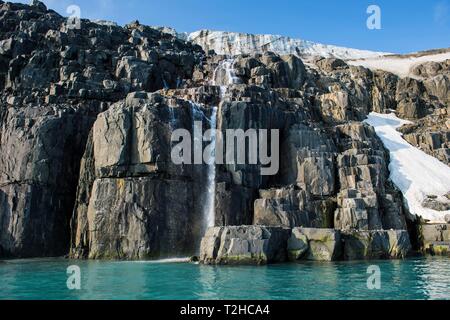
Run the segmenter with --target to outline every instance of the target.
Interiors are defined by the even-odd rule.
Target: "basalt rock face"
[[[427,110],[422,110],[420,119],[415,119],[414,123],[404,126],[401,130],[406,140],[426,153],[435,157],[446,164],[450,165],[450,122],[449,118],[450,112],[449,106],[450,98],[450,59],[442,62],[428,62],[415,66],[412,71],[414,75],[420,79],[413,82],[417,83],[409,91],[420,98],[428,106]]]
[[[201,243],[200,256],[200,262],[206,264],[232,265],[239,264],[247,264],[254,265],[292,261],[326,261],[378,259],[402,259],[412,250],[410,240],[407,230],[374,230],[368,231],[358,230],[344,231],[322,228],[294,228],[254,226],[224,227],[217,227],[208,229]]]
[[[450,256],[450,225],[448,222],[450,217],[447,217],[447,224],[438,224],[426,225],[422,226],[422,240],[423,250],[433,255],[441,255]]]
[[[294,261],[298,260],[323,261],[334,261],[340,259],[342,252],[341,231],[331,229],[293,228],[291,237],[288,242],[288,251],[290,259]]]
[[[260,190],[260,199],[255,200],[254,215],[254,225],[280,225],[288,227],[293,227],[302,225],[313,226],[319,228],[326,227],[332,224],[333,211],[319,206],[317,201],[312,200],[312,196],[305,191],[292,186],[292,187],[285,189]]]
[[[66,254],[70,232],[69,225],[77,183],[77,178],[80,166],[78,155],[83,153],[88,133],[96,115],[99,111],[95,104],[80,106],[56,105],[40,106],[25,105],[20,107],[4,106],[5,111],[0,130],[0,189],[0,245],[7,256],[18,257],[49,256]]]
[[[208,114],[208,110],[199,109],[191,102],[174,98],[166,98],[157,93],[153,94],[138,92],[129,95],[125,101],[116,103],[107,111],[99,115],[93,127],[88,148],[84,157],[75,212],[72,223],[74,233],[72,241],[72,256],[77,257],[86,257],[94,259],[145,259],[194,254],[199,246],[199,240],[205,230],[202,212],[205,192],[205,166],[183,165],[175,165],[171,159],[172,146],[171,135],[175,129],[184,129],[192,133],[194,120],[199,116],[203,117]]]
[[[101,25],[85,20],[80,21],[80,29],[72,29],[67,20],[35,0],[32,6],[0,2],[0,120],[0,248],[4,255],[14,257],[33,257],[63,255],[68,252],[70,235],[69,224],[75,202],[81,160],[91,128],[99,113],[106,110],[111,103],[125,98],[128,92],[139,90],[155,91],[165,86],[174,88],[192,77],[194,65],[204,57],[201,48],[136,23],[122,27]]]
[[[221,265],[226,264],[230,265],[249,264],[266,264],[287,261],[287,243],[291,230],[279,227],[245,226],[235,227],[231,226],[229,227],[219,227],[209,229],[202,241],[200,252],[200,261],[205,264],[217,264]]]
[[[404,135],[405,140],[417,147],[426,153],[438,159],[442,162],[450,166],[450,121],[448,115],[450,111],[447,106],[447,109],[444,108],[436,110],[434,113],[416,121],[414,123],[403,126],[400,130]]]
[[[375,231],[355,231],[345,232],[343,236],[344,242],[344,260],[376,259],[397,258],[404,258],[411,249],[411,245],[408,233],[403,230]]]
[[[266,263],[300,259],[323,260],[404,256],[409,248],[405,232],[412,217],[403,206],[403,197],[389,179],[389,155],[373,128],[362,122],[370,112],[395,112],[416,122],[406,129],[404,138],[444,161],[448,153],[448,135],[438,127],[448,123],[447,66],[423,66],[416,79],[401,79],[390,73],[351,66],[336,58],[317,58],[305,63],[296,55],[265,52],[228,57],[205,52],[198,46],[136,22],[124,27],[81,20],[80,29],[69,29],[66,20],[37,1],[31,6],[0,2],[0,152],[0,255],[16,257],[30,257],[66,254],[70,250],[70,257],[100,259],[151,259],[198,254],[202,237],[201,260],[207,263]],[[263,154],[259,139],[243,145],[246,163],[230,162],[210,164],[175,163],[173,158],[176,142],[171,139],[180,129],[192,136],[191,147],[204,137],[195,138],[196,122],[201,124],[200,135],[215,126],[225,137],[229,130],[267,130],[267,155]],[[381,242],[385,255],[373,254],[374,248]],[[250,163],[248,156],[257,146],[257,160]],[[271,163],[276,170],[274,174],[264,175]],[[208,229],[211,211],[216,228]],[[190,156],[193,161],[201,152],[193,151]],[[203,149],[210,144],[205,140],[199,143]],[[272,163],[266,161],[270,154]]]

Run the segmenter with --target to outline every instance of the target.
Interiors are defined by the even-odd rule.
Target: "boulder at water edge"
[[[341,255],[341,235],[340,231],[331,229],[300,228],[293,228],[291,237],[288,242],[288,252],[290,260],[301,260],[324,261],[331,261],[338,260]]]
[[[223,227],[209,228],[201,243],[200,258],[201,263],[208,264],[216,264],[220,265],[227,264],[253,264],[257,265],[287,261],[287,256],[286,251],[287,243],[291,230],[286,228],[278,227],[248,226],[231,226],[227,227]]]
[[[411,251],[411,245],[409,236],[407,231],[403,230],[377,231],[371,231],[353,230],[343,232],[344,256],[345,260],[383,259],[396,258],[404,258]]]

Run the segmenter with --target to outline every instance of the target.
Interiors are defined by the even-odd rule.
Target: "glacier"
[[[378,58],[391,53],[355,49],[332,45],[328,45],[315,42],[278,35],[264,34],[255,34],[221,31],[201,30],[190,33],[183,32],[179,32],[175,29],[170,27],[152,27],[155,29],[170,34],[183,40],[187,40],[199,45],[206,51],[214,50],[216,54],[232,56],[243,54],[247,54],[262,53],[266,51],[271,51],[281,55],[290,54],[295,54],[299,56],[321,56],[327,58],[354,59]]]
[[[244,33],[205,30],[201,30],[188,34],[184,34],[183,37],[199,45],[206,51],[213,50],[218,54],[229,55],[231,56],[241,54],[262,53],[266,51],[271,51],[281,55],[288,54],[295,54],[299,56],[320,56],[328,58],[351,59],[375,58],[389,54],[389,53],[355,49],[331,45],[327,45],[314,42],[277,35],[259,35]]]

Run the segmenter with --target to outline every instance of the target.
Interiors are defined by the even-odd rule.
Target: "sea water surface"
[[[77,261],[60,259],[17,260],[0,262],[0,299],[47,299],[51,300],[106,299],[194,300],[211,299],[257,299],[303,300],[314,299],[415,299],[450,299],[450,258],[421,258],[401,261],[387,261],[285,264],[256,267],[207,266],[185,263],[121,262]],[[81,289],[72,291],[67,288],[67,268],[73,265],[79,266],[81,273]],[[378,265],[381,272],[381,288],[377,290],[369,290],[367,286],[368,275],[367,270],[370,265]]]

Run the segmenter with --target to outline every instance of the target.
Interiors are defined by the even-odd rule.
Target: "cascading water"
[[[163,88],[166,90],[170,89],[170,87],[164,77],[162,78],[163,84]]]
[[[216,176],[216,141],[217,119],[217,114],[218,108],[214,107],[212,112],[210,121],[211,135],[211,153],[208,160],[207,181],[207,195],[205,209],[205,222],[207,228],[214,227],[215,225],[215,206]]]
[[[194,124],[196,121],[203,122],[204,119],[207,119],[200,105],[199,105],[194,102],[190,101],[192,112],[192,121],[193,128],[191,129],[195,130],[195,128]]]
[[[211,138],[211,153],[208,160],[207,179],[207,192],[206,203],[204,209],[204,219],[206,228],[215,227],[215,203],[216,181],[216,141],[217,137],[216,132],[222,128],[219,122],[218,126],[218,118],[220,122],[220,118],[221,110],[217,107],[214,107],[211,114],[211,118],[209,121],[212,132]],[[220,100],[222,101],[226,93],[228,86],[240,82],[240,79],[235,74],[233,66],[234,64],[234,59],[225,59],[219,63],[219,65],[214,72],[211,85],[220,85]],[[216,78],[220,75],[220,79]],[[220,102],[218,106],[222,106]]]
[[[226,81],[225,82],[226,86],[240,83],[240,78],[237,77],[236,74],[234,70],[234,64],[235,60],[233,59],[225,59],[222,65],[225,71],[226,77],[225,76]]]
[[[193,130],[195,130],[195,126],[194,122],[206,120],[209,124],[209,128],[211,133],[209,139],[210,142],[208,150],[212,153],[207,154],[206,164],[208,165],[206,176],[207,174],[206,185],[206,196],[205,203],[203,207],[203,217],[204,229],[210,228],[215,226],[215,204],[216,182],[216,132],[221,129],[220,120],[220,116],[221,112],[218,107],[212,108],[210,120],[207,118],[199,105],[193,102],[191,102],[193,125]],[[240,82],[240,80],[235,74],[233,66],[234,64],[234,59],[226,59],[221,62],[214,72],[213,78],[210,85],[220,86],[220,100],[223,100],[229,85],[235,84]],[[194,141],[194,145],[200,141]]]
[[[234,65],[235,61],[234,59],[223,59],[214,71],[212,80],[211,84],[215,86],[220,86],[221,90],[221,99],[225,93],[228,86],[233,84],[237,84],[241,83],[240,78],[236,76],[234,69]]]
[[[169,106],[170,120],[170,122],[172,130],[174,130],[176,127],[177,122],[175,112],[174,107]]]
[[[215,155],[217,120],[217,112],[218,108],[214,107],[212,110],[210,119],[208,119],[198,104],[191,102],[193,122],[207,120],[211,132],[209,149],[211,153],[207,155],[206,164],[208,165],[207,172],[206,197],[203,209],[204,230],[215,225],[215,198],[216,160]],[[194,145],[199,143],[203,145],[203,141],[197,141],[198,138],[194,136]],[[193,123],[193,130],[195,130],[195,124]]]

